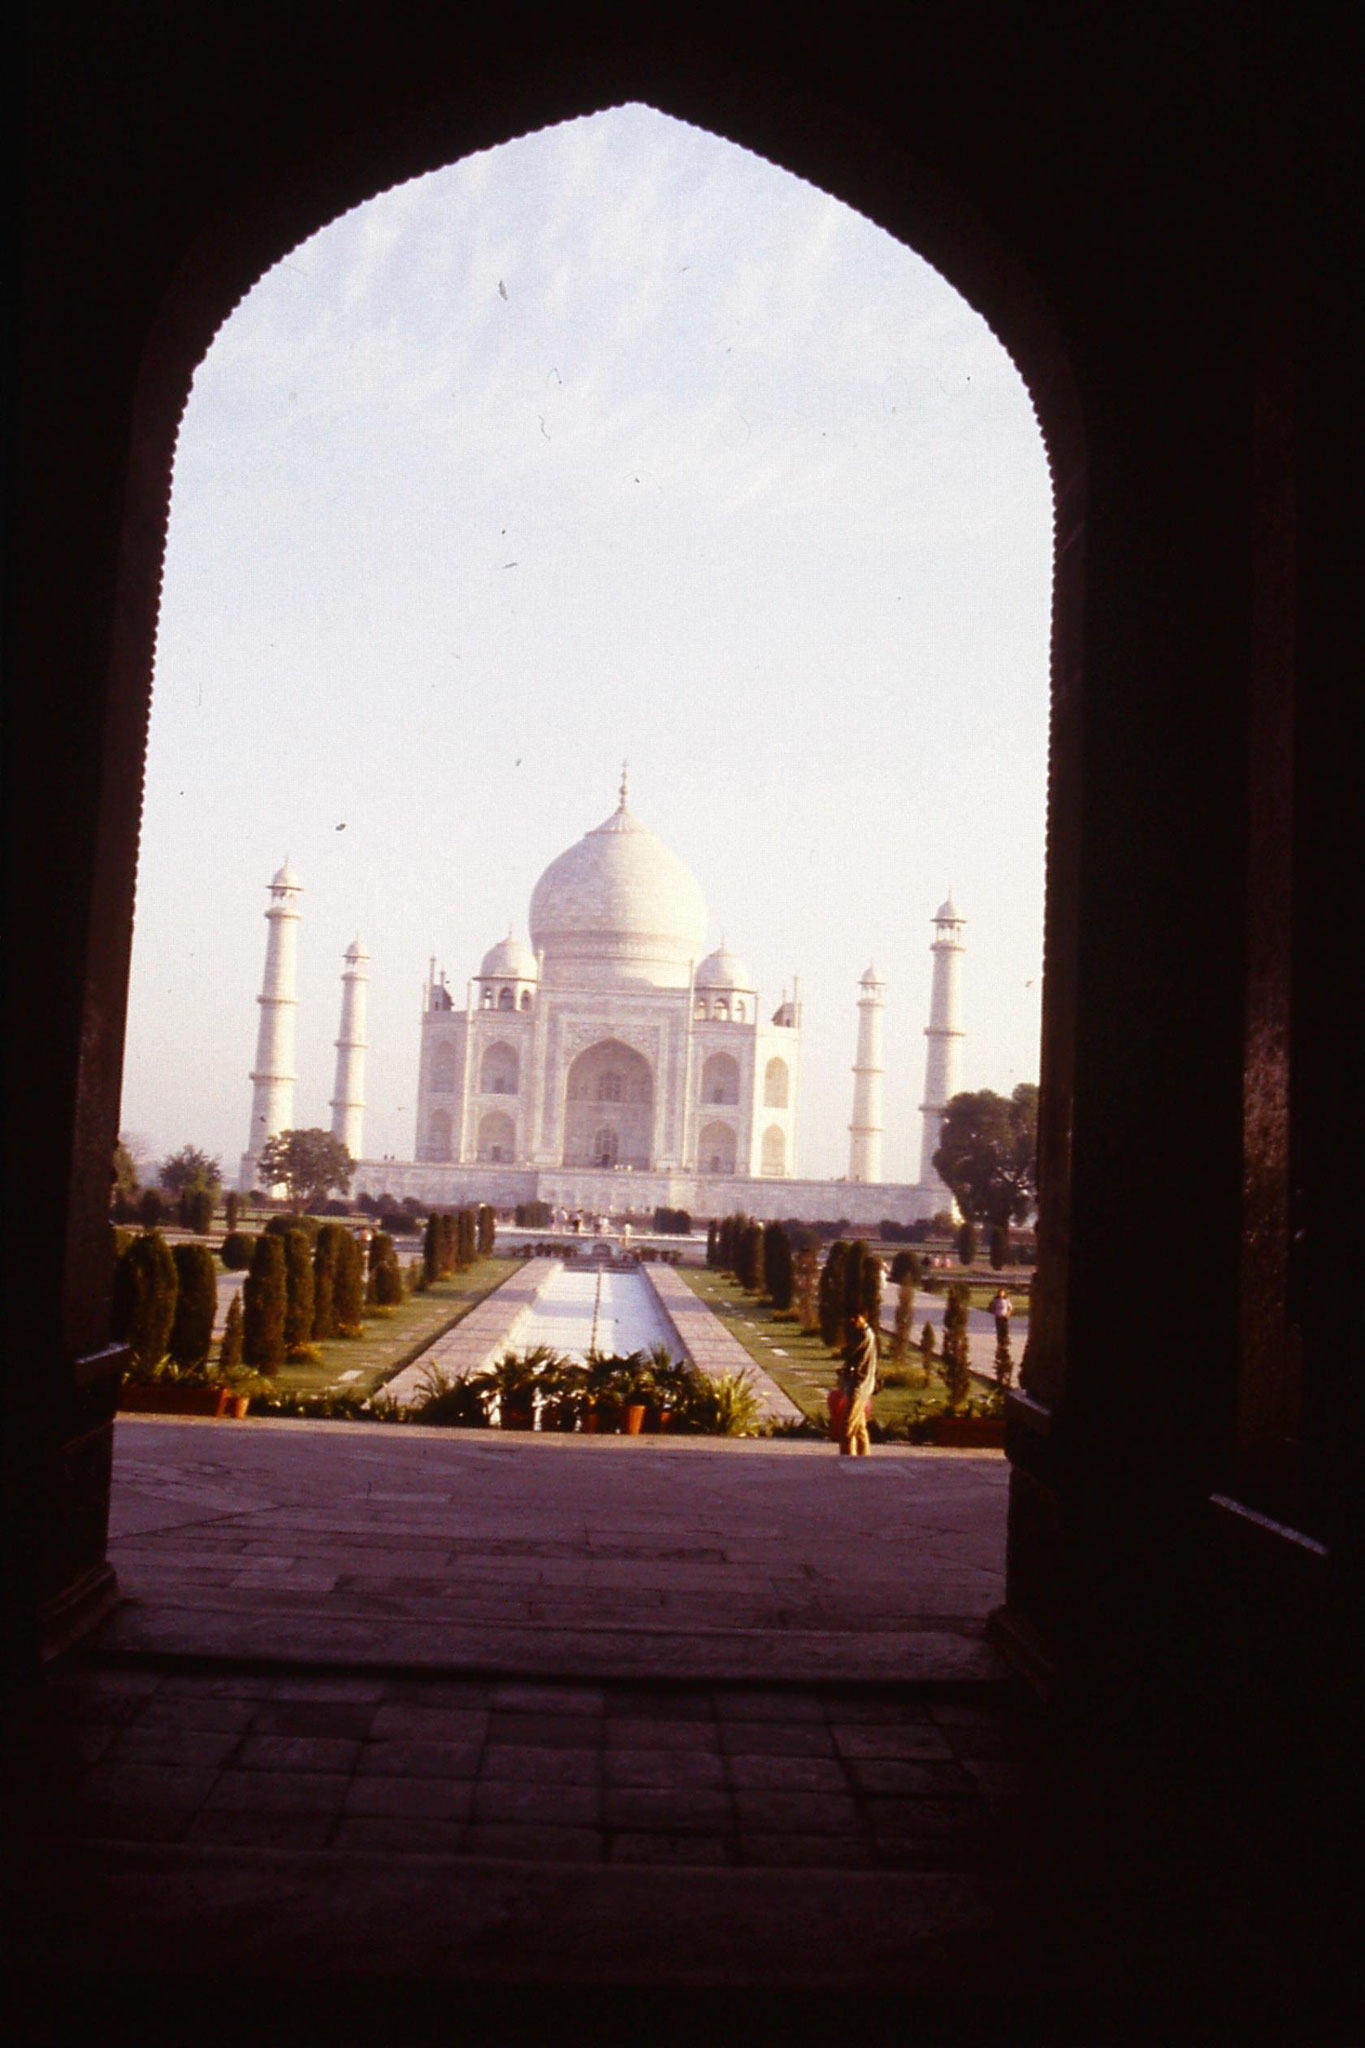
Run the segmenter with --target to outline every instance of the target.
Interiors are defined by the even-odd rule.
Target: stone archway
[[[568,1167],[594,1167],[619,1164],[646,1171],[651,1163],[654,1105],[654,1076],[645,1056],[615,1040],[602,1040],[580,1053],[569,1067],[565,1085],[563,1166]]]

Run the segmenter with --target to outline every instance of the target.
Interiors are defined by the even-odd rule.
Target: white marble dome
[[[537,978],[537,964],[534,954],[509,932],[506,938],[490,949],[484,956],[480,971],[480,978],[514,979],[534,982]]]
[[[696,972],[695,984],[697,988],[753,991],[755,984],[746,965],[722,942],[721,946],[705,958]]]
[[[624,791],[614,814],[550,864],[536,885],[529,910],[532,947],[543,954],[543,980],[550,985],[685,987],[705,942],[708,910],[700,886],[684,862],[628,810]]]

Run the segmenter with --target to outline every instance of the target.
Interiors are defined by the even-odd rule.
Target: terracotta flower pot
[[[641,1433],[648,1408],[646,1403],[630,1403],[625,1410],[624,1433],[635,1437]]]
[[[534,1403],[530,1401],[524,1402],[511,1402],[504,1400],[502,1404],[501,1417],[501,1425],[504,1429],[526,1431],[531,1431],[534,1427]]]
[[[598,1434],[599,1424],[598,1412],[595,1406],[589,1406],[584,1411],[582,1421],[583,1433]]]
[[[227,1388],[210,1386],[165,1384],[125,1386],[120,1390],[119,1409],[130,1413],[155,1413],[197,1416],[220,1417],[225,1413],[231,1397]]]

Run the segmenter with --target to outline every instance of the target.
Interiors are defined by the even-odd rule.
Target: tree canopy
[[[190,1144],[163,1160],[159,1168],[158,1177],[161,1188],[171,1196],[178,1197],[184,1194],[202,1191],[214,1195],[221,1185],[222,1176],[219,1161]]]
[[[1025,1221],[1037,1205],[1037,1149],[1038,1087],[1024,1082],[1007,1099],[990,1090],[956,1094],[947,1106],[933,1163],[968,1220],[1001,1226]]]
[[[334,1188],[347,1192],[354,1168],[350,1153],[340,1139],[319,1128],[286,1131],[265,1141],[259,1157],[259,1179],[267,1187],[283,1186],[292,1207],[299,1213],[311,1205],[320,1205]]]

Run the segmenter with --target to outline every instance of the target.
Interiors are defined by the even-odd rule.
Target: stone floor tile
[[[321,1849],[326,1846],[335,1824],[332,1813],[286,1813],[207,1808],[190,1818],[183,1836],[185,1842],[268,1849]]]
[[[193,1818],[190,1809],[151,1806],[133,1803],[110,1803],[89,1808],[81,1833],[91,1839],[115,1840],[139,1843],[172,1842],[180,1839]]]
[[[138,1718],[137,1728],[172,1727],[182,1729],[241,1733],[252,1722],[260,1703],[252,1698],[233,1696],[204,1696],[161,1691],[147,1701]]]
[[[863,1724],[852,1725],[832,1720],[831,1726],[835,1744],[845,1757],[861,1759],[909,1759],[953,1761],[954,1751],[941,1731],[929,1725]]]
[[[934,1725],[929,1707],[925,1703],[900,1697],[892,1699],[866,1695],[850,1696],[825,1690],[821,1695],[826,1715],[831,1724],[848,1725],[890,1725],[902,1727],[930,1727]]]
[[[92,1724],[107,1727],[128,1726],[138,1719],[149,1703],[148,1695],[141,1693],[115,1692],[109,1693],[74,1689],[61,1700],[62,1713],[75,1725]]]
[[[857,1806],[852,1796],[829,1792],[790,1791],[766,1788],[737,1788],[733,1796],[741,1830],[748,1833],[790,1832],[816,1834],[836,1833],[859,1834],[861,1825]]]
[[[954,1729],[962,1727],[996,1725],[1001,1708],[992,1702],[970,1703],[945,1701],[932,1703],[928,1710],[935,1722],[944,1727]]]
[[[271,1699],[362,1703],[380,1701],[387,1691],[386,1681],[381,1677],[368,1677],[357,1675],[321,1675],[304,1674],[275,1680],[271,1691]]]
[[[715,1724],[716,1712],[713,1696],[707,1691],[675,1690],[668,1688],[619,1687],[611,1689],[606,1696],[607,1713],[610,1720],[661,1720],[669,1722]]]
[[[270,1696],[277,1681],[268,1677],[244,1673],[211,1673],[173,1672],[167,1674],[160,1689],[163,1695],[180,1695],[197,1698],[244,1698],[263,1701]]]
[[[604,1798],[607,1827],[634,1832],[657,1830],[672,1833],[707,1832],[721,1834],[733,1831],[734,1811],[729,1794],[710,1787],[608,1787]]]
[[[941,1837],[957,1833],[980,1832],[984,1822],[981,1799],[968,1793],[952,1797],[937,1795],[868,1795],[863,1800],[863,1808],[873,1832],[888,1837],[899,1835],[917,1838]]]
[[[115,1737],[122,1731],[117,1727],[107,1724],[90,1722],[77,1724],[73,1732],[76,1747],[83,1760],[88,1763],[95,1763],[106,1753]]]
[[[597,1785],[602,1781],[603,1753],[599,1747],[570,1748],[566,1746],[540,1747],[518,1742],[498,1746],[490,1742],[482,1752],[481,1777],[564,1785]]]
[[[843,1763],[836,1758],[777,1754],[740,1754],[730,1756],[727,1760],[731,1783],[737,1788],[752,1789],[771,1788],[783,1790],[848,1793],[849,1783]]]
[[[870,1793],[888,1793],[929,1794],[971,1790],[972,1782],[965,1769],[951,1759],[947,1761],[858,1757],[849,1760],[848,1768],[857,1786]]]
[[[452,1744],[418,1741],[381,1740],[367,1742],[362,1746],[356,1765],[357,1775],[414,1776],[433,1778],[472,1779],[477,1773],[483,1752],[481,1744]]]
[[[618,1831],[609,1836],[608,1860],[614,1863],[693,1866],[727,1866],[731,1860],[728,1843],[719,1835]]]
[[[344,1814],[335,1824],[329,1846],[338,1851],[414,1852],[459,1853],[464,1847],[466,1822],[452,1818],[355,1814]]]
[[[493,1688],[492,1703],[495,1710],[541,1716],[570,1715],[603,1716],[606,1694],[601,1687],[579,1687],[529,1682],[507,1682]]]
[[[747,1865],[800,1869],[873,1867],[876,1860],[871,1843],[856,1835],[831,1834],[766,1833],[742,1830],[738,1841],[738,1861]]]
[[[482,1742],[486,1734],[490,1717],[486,1712],[467,1708],[409,1705],[389,1698],[375,1710],[367,1732],[372,1739],[426,1740],[456,1744]]]
[[[829,1730],[821,1724],[807,1722],[744,1721],[722,1723],[719,1729],[720,1749],[728,1756],[761,1756],[776,1755],[827,1757],[834,1756],[834,1743]]]
[[[88,1770],[85,1795],[95,1804],[193,1810],[204,1801],[216,1776],[212,1768],[144,1762],[120,1762],[106,1758]]]
[[[451,1679],[416,1676],[400,1680],[390,1679],[384,1683],[383,1697],[386,1702],[420,1707],[485,1713],[490,1709],[497,1686],[494,1681],[477,1679]]]
[[[47,1683],[51,1689],[74,1693],[129,1694],[145,1698],[159,1689],[163,1682],[163,1674],[160,1670],[136,1666],[97,1666],[63,1661],[54,1666],[48,1674]]]
[[[359,1740],[337,1736],[253,1734],[246,1737],[235,1760],[237,1768],[251,1770],[349,1773],[354,1768],[362,1746]]]
[[[713,1751],[695,1749],[614,1749],[605,1752],[604,1767],[607,1784],[615,1786],[706,1786],[723,1789],[726,1783],[723,1762]]]
[[[471,1781],[400,1776],[390,1777],[358,1776],[344,1786],[344,1810],[347,1815],[375,1815],[457,1820],[467,1819],[472,1808],[473,1786]]]
[[[241,1770],[226,1770],[213,1786],[206,1803],[210,1809],[236,1811],[330,1813],[340,1809],[350,1779],[339,1773],[299,1773]]]
[[[601,1718],[585,1714],[560,1715],[553,1713],[514,1713],[495,1709],[489,1718],[486,1739],[490,1746],[505,1747],[510,1746],[553,1747],[573,1749],[601,1745],[604,1738],[604,1727]]]
[[[727,1722],[748,1721],[795,1721],[822,1722],[825,1717],[824,1705],[818,1698],[801,1691],[768,1692],[738,1688],[732,1690],[718,1691],[715,1695],[717,1717]]]
[[[606,1859],[602,1832],[596,1828],[493,1822],[470,1823],[465,1833],[463,1847],[467,1855],[538,1862],[553,1861],[600,1863]]]
[[[482,1778],[473,1787],[472,1819],[477,1822],[525,1822],[543,1824],[600,1826],[602,1819],[602,1792],[597,1784],[573,1784]]]
[[[661,1751],[719,1752],[719,1741],[716,1722],[709,1720],[675,1720],[660,1718],[613,1717],[609,1715],[604,1727],[607,1749],[655,1749]]]
[[[252,1736],[270,1735],[361,1740],[370,1733],[378,1717],[386,1708],[369,1703],[315,1700],[274,1699],[261,1702],[251,1725]]]
[[[120,1762],[145,1762],[165,1766],[222,1767],[243,1739],[237,1730],[183,1728],[173,1722],[150,1725],[140,1719],[135,1725],[118,1730],[108,1753],[111,1759]]]

